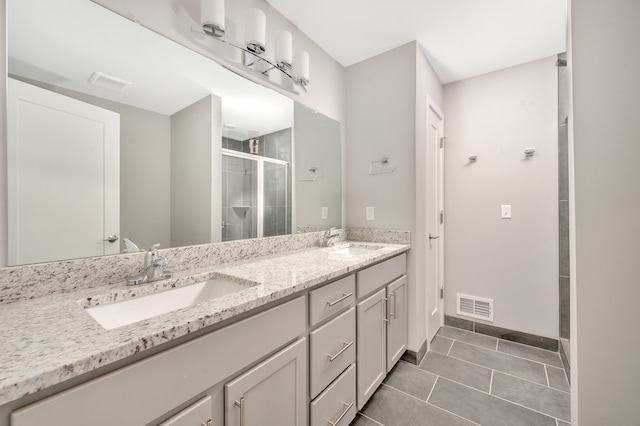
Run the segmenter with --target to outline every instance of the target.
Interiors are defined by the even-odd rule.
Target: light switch
[[[372,206],[367,206],[366,209],[366,220],[374,220],[374,207]]]
[[[328,207],[321,207],[321,219],[327,219],[328,217]]]
[[[510,219],[512,218],[511,205],[502,205],[501,208],[501,218],[504,219]]]

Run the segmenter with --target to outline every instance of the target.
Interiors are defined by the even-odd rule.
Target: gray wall
[[[0,169],[0,267],[6,266],[8,255],[7,245],[8,237],[8,221],[7,208],[8,204],[7,173],[7,144],[6,129],[0,133],[0,164],[4,165]],[[0,0],[0,29],[0,68],[5,76],[7,75],[7,58],[6,13],[6,0]],[[7,92],[7,84],[5,79],[5,84],[0,85],[0,128],[7,129],[7,123],[6,119],[7,113]]]
[[[412,231],[412,249],[408,255],[409,285],[409,350],[418,351],[426,339],[426,323],[424,277],[417,275],[416,253],[424,249],[426,235],[416,234],[416,197],[418,190],[416,184],[416,170],[424,168],[424,156],[417,155],[426,143],[426,100],[428,94],[440,107],[442,103],[442,86],[432,70],[417,43],[413,42],[347,68],[347,142],[345,150],[345,199],[348,200],[346,227],[404,229]],[[370,161],[388,156],[390,166],[395,168],[395,173],[368,176]],[[374,206],[376,218],[372,221],[365,220],[365,206]]]
[[[171,123],[171,246],[174,247],[215,242],[221,241],[221,142],[221,98],[211,95],[172,115]]]
[[[558,339],[558,225],[557,74],[556,56],[445,85],[445,125],[448,136],[445,148],[445,214],[446,242],[445,253],[446,301],[445,314],[456,316],[456,293],[494,299],[494,318],[493,325]],[[501,219],[501,204],[512,204],[512,219]],[[527,147],[536,149],[533,158],[525,159],[524,151]],[[477,163],[469,163],[469,155],[478,155]]]
[[[640,219],[640,166],[640,83],[640,3],[636,0],[613,0],[609,1],[575,0],[570,3],[572,28],[569,55],[573,84],[573,110],[570,114],[570,168],[573,172],[571,195],[573,216],[571,265],[572,293],[571,320],[572,424],[590,425],[636,425],[640,423],[640,406],[638,402],[640,375],[638,364],[640,311],[637,303],[640,298]]]
[[[296,103],[294,107],[296,148],[296,161],[295,165],[296,173],[296,210],[295,214],[297,226],[334,227],[340,227],[342,222],[341,193],[341,173],[342,169],[340,135],[340,124],[335,121],[304,106]],[[312,167],[317,167],[317,176],[315,180],[311,180],[314,175],[308,170]],[[322,220],[321,207],[327,207],[327,218]]]

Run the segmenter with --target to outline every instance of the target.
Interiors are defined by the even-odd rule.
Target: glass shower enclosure
[[[222,241],[282,235],[291,233],[291,207],[289,166],[288,162],[227,149],[222,149]]]

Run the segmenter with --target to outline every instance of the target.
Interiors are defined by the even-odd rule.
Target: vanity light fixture
[[[276,33],[275,38],[274,59],[266,58],[266,16],[264,12],[255,8],[247,10],[245,28],[245,45],[243,46],[231,40],[225,40],[225,15],[224,0],[203,0],[201,7],[202,31],[214,39],[230,45],[244,52],[243,66],[258,73],[263,77],[268,78],[271,70],[276,69],[291,80],[296,85],[300,87],[306,92],[309,81],[309,53],[305,51],[296,52],[295,58],[293,54],[291,33],[283,30]]]

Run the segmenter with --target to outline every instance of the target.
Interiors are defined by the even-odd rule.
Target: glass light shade
[[[290,32],[286,31],[277,31],[275,38],[275,61],[277,65],[281,68],[286,69],[290,69],[292,65],[292,36]]]
[[[266,16],[264,12],[255,8],[247,10],[246,15],[245,40],[247,49],[255,53],[261,54],[265,52],[266,38]]]
[[[202,0],[201,7],[202,29],[208,34],[217,37],[221,37],[225,35],[225,0]]]

